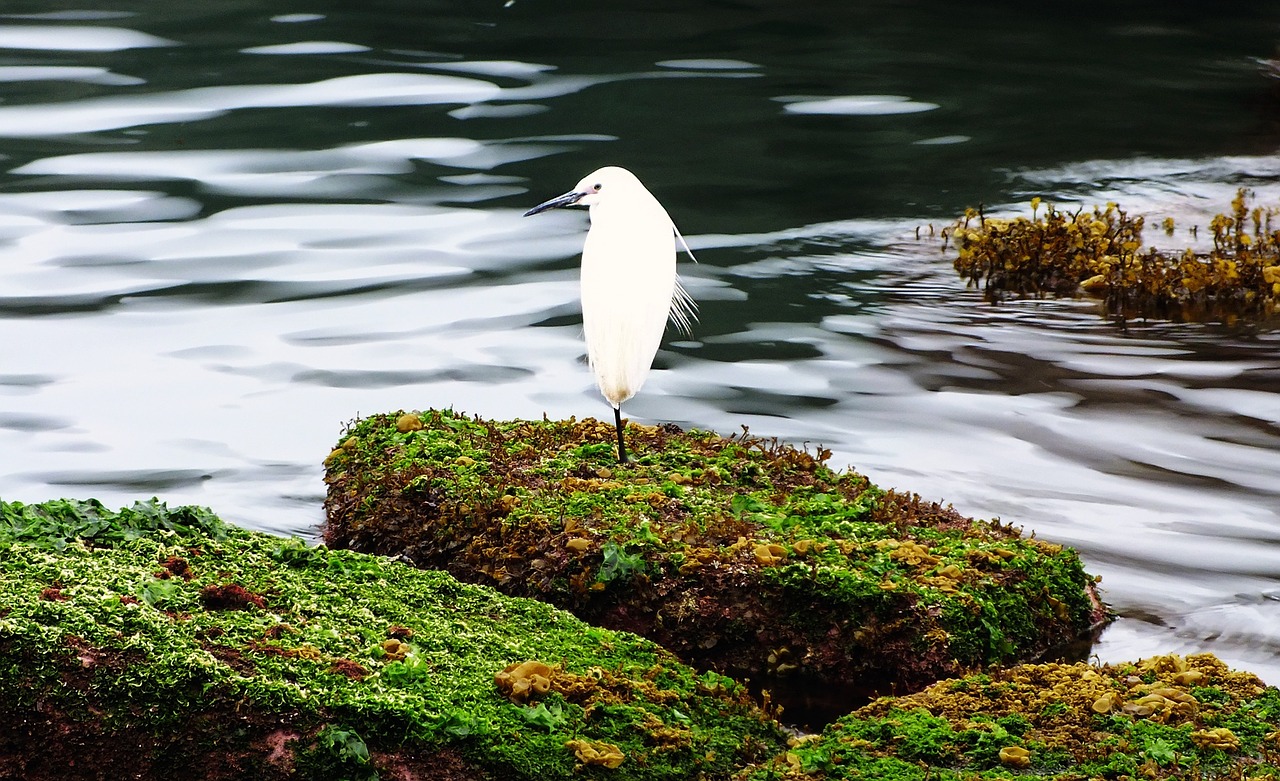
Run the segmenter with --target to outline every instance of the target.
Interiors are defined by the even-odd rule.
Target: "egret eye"
[[[597,183],[593,185],[593,191],[598,192],[602,189],[602,185],[599,183]]]

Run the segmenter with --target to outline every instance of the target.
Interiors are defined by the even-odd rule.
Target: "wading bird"
[[[644,384],[669,319],[687,335],[697,307],[680,283],[676,271],[676,239],[694,256],[664,208],[631,171],[613,166],[601,168],[582,179],[573,190],[531,208],[524,216],[569,206],[588,206],[591,224],[583,248],[580,281],[583,324],[589,359],[598,387],[614,411],[619,463],[628,463],[620,409]]]

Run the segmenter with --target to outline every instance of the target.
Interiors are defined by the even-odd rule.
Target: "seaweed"
[[[1250,191],[1239,189],[1228,213],[1216,215],[1209,224],[1214,246],[1207,252],[1165,252],[1152,247],[1142,250],[1143,216],[1132,216],[1113,202],[1090,210],[1062,211],[1033,197],[1030,217],[993,218],[974,208],[943,234],[956,246],[955,270],[971,284],[980,285],[986,298],[996,302],[1012,296],[1067,296],[1085,293],[1098,296],[1107,315],[1123,322],[1136,317],[1185,321],[1259,321],[1274,315],[1280,298],[1280,231],[1272,227],[1277,208],[1249,205]],[[1175,223],[1168,217],[1160,224],[1171,236]]]
[[[1210,654],[1188,656],[1166,655],[1115,665],[1065,664],[1025,665],[940,683],[909,697],[880,699],[834,723],[820,735],[803,737],[775,761],[741,772],[738,781],[893,781],[1028,778],[1059,779],[1256,779],[1280,777],[1280,692],[1247,673],[1232,671]]]
[[[397,557],[508,593],[549,601],[594,624],[643,634],[697,667],[744,678],[776,691],[783,682],[812,682],[835,694],[865,697],[872,692],[913,691],[937,679],[993,663],[1031,658],[1087,632],[1106,617],[1076,553],[995,521],[978,521],[914,495],[882,490],[858,473],[828,467],[829,451],[811,452],[743,433],[726,438],[707,431],[628,425],[634,464],[620,467],[611,457],[612,426],[592,419],[488,421],[446,409],[372,416],[351,424],[327,460],[326,540],[330,545]]]
[[[0,776],[36,779],[98,778],[101,769],[129,767],[130,778],[169,778],[176,767],[193,778],[393,778],[410,768],[420,778],[581,779],[599,767],[618,779],[722,778],[784,746],[783,731],[738,682],[692,670],[648,640],[589,626],[545,603],[515,598],[376,556],[333,550],[228,526],[207,510],[151,504],[112,512],[95,502],[54,501],[36,506],[0,502],[0,517],[22,519],[20,534],[0,536],[0,716],[7,726],[0,738]],[[554,686],[536,703],[512,701],[494,677],[514,662],[546,658]],[[65,535],[67,514],[91,521],[84,539]],[[49,519],[49,534],[40,534],[41,519]]]

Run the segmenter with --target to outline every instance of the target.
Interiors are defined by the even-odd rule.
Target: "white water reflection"
[[[370,47],[358,44],[332,41],[305,41],[292,43],[258,46],[241,49],[240,52],[244,54],[295,56],[304,55],[350,54],[371,51]]]
[[[128,97],[109,97],[54,104],[0,106],[0,136],[32,137],[96,132],[163,123],[196,121],[212,118],[227,112],[246,109],[316,106],[355,106],[422,105],[477,102],[498,98],[503,92],[497,85],[482,80],[442,75],[403,73],[383,73],[343,76],[307,84],[277,84],[209,87]]]
[[[851,95],[834,97],[808,96],[781,96],[773,99],[785,104],[784,111],[793,114],[864,115],[886,115],[916,113],[935,110],[941,107],[937,104],[920,101],[914,101],[907,97],[894,95]]]
[[[142,48],[174,46],[177,42],[130,29],[97,25],[89,26],[63,25],[52,26],[36,25],[0,25],[0,49],[16,49],[62,51],[105,52]]]
[[[747,70],[761,68],[759,64],[741,60],[702,58],[700,59],[676,59],[657,62],[657,66],[677,69],[718,71],[723,70]]]
[[[145,83],[143,79],[116,73],[101,67],[73,66],[36,66],[0,66],[0,82],[72,81],[109,86],[131,86]]]

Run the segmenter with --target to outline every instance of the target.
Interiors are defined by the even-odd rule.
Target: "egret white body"
[[[683,241],[665,209],[632,173],[620,167],[603,167],[583,178],[573,190],[530,209],[525,216],[560,207],[588,206],[591,224],[583,249],[580,280],[583,323],[589,361],[601,393],[614,409],[620,463],[627,463],[620,406],[639,391],[646,379],[669,319],[688,334],[696,307],[679,282],[676,270],[677,240]]]

